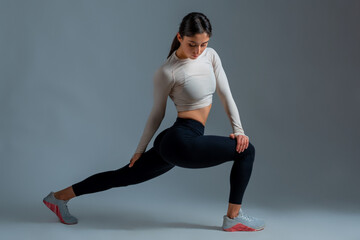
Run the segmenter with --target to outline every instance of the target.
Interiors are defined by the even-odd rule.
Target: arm
[[[161,67],[155,72],[153,80],[153,94],[154,100],[152,109],[148,118],[140,140],[135,152],[136,153],[141,153],[145,152],[147,146],[156,131],[159,127],[165,115],[167,100],[168,96],[170,92],[174,82],[171,73],[167,72]]]
[[[213,50],[213,57],[212,62],[216,79],[216,91],[225,109],[225,111],[230,121],[235,136],[240,135],[245,135],[241,122],[239,113],[236,105],[231,93],[227,77],[224,70],[222,66],[221,60],[219,56],[215,50]]]

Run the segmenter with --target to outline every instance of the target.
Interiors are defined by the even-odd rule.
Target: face
[[[197,34],[192,37],[184,36],[182,39],[179,33],[177,33],[177,38],[181,44],[176,53],[177,53],[178,57],[183,58],[187,58],[196,59],[206,48],[208,44],[209,38],[207,33],[205,33]]]

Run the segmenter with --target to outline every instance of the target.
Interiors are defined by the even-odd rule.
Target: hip
[[[181,155],[182,152],[186,152],[191,146],[193,140],[198,137],[204,135],[205,127],[202,123],[196,120],[177,117],[176,120],[172,126],[164,130],[158,135],[154,141],[154,147],[158,153],[171,152],[174,154]]]

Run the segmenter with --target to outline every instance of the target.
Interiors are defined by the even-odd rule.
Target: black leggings
[[[95,174],[73,185],[72,186],[76,196],[102,191],[112,188],[137,184],[154,178],[170,170],[175,166],[187,168],[205,168],[215,166],[228,161],[234,161],[232,167],[230,175],[230,188],[229,203],[237,204],[241,204],[243,196],[251,175],[255,154],[255,147],[250,143],[247,149],[239,153],[236,150],[236,140],[229,137],[209,135],[204,135],[204,125],[200,122],[193,119],[177,118],[172,127],[163,130],[156,138],[152,148],[144,152],[131,168],[128,167],[130,163],[116,170],[108,171]]]

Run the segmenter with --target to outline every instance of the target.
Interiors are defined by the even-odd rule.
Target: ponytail
[[[177,35],[175,35],[175,36],[172,43],[170,51],[167,57],[168,59],[172,54],[172,53],[180,47],[180,43],[177,38]]]

